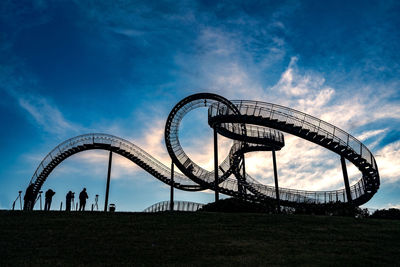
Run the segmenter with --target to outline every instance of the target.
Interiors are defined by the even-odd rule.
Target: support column
[[[246,180],[246,176],[245,161],[245,155],[243,152],[243,161],[242,165],[243,171],[243,182],[247,181]],[[246,193],[246,189],[243,184],[242,186],[241,184],[241,193],[247,194]]]
[[[174,186],[173,188],[174,180],[174,164],[172,161],[171,166],[171,178],[170,195],[170,211],[173,211],[174,209]]]
[[[348,177],[347,168],[346,164],[345,159],[342,155],[341,157],[341,162],[343,175],[345,187],[346,194],[348,202],[350,203],[352,202],[352,198],[350,190],[349,181]]]
[[[108,170],[107,179],[106,192],[105,199],[104,212],[107,212],[108,200],[109,195],[110,179],[111,174],[112,158],[112,151],[110,151],[109,155],[109,159]]]
[[[214,128],[214,163],[215,181],[215,201],[216,203],[219,199],[219,195],[218,188],[219,184],[218,169],[218,146],[217,135],[217,131],[215,127]]]
[[[277,170],[276,157],[275,150],[272,150],[273,164],[274,169],[274,173],[275,187],[276,192],[277,210],[279,214],[280,212],[280,200],[279,195],[278,178]]]
[[[22,199],[21,195],[22,191],[19,191],[19,195],[20,205],[20,210],[24,210],[22,208]]]
[[[40,210],[42,210],[42,197],[41,194],[42,196],[42,191],[39,191],[40,205]]]

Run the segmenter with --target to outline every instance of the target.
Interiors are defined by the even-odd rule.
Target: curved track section
[[[134,144],[128,141],[118,137],[106,134],[85,134],[69,139],[55,147],[40,163],[31,179],[30,184],[34,185],[34,193],[35,199],[43,184],[54,168],[64,160],[77,153],[88,150],[97,149],[112,151],[130,160],[161,181],[167,184],[171,184],[171,169]],[[202,190],[204,189],[183,175],[175,172],[174,175],[174,187],[186,191],[195,191]]]
[[[207,189],[215,190],[214,173],[204,169],[191,160],[184,151],[179,142],[179,126],[184,116],[189,112],[197,108],[204,107],[208,108],[208,122],[219,134],[235,140],[227,157],[218,167],[218,191],[231,196],[243,198],[253,201],[273,201],[276,197],[275,187],[261,184],[244,172],[244,154],[254,151],[263,151],[280,150],[284,145],[284,137],[281,131],[292,134],[328,149],[342,156],[354,164],[360,171],[362,176],[358,182],[351,186],[351,193],[352,203],[356,205],[364,204],[376,193],[380,184],[378,168],[372,154],[365,145],[346,132],[328,123],[306,114],[286,107],[265,102],[247,101],[230,101],[216,94],[202,93],[189,96],[180,101],[172,110],[168,117],[165,128],[165,141],[168,152],[173,162],[184,175],[175,172],[173,186],[179,189],[189,191],[197,191]],[[127,158],[164,183],[171,184],[171,169],[132,143],[119,137],[105,134],[87,134],[72,138],[55,147],[42,161],[36,170],[30,182],[33,186],[33,192],[35,199],[41,187],[54,168],[64,160],[72,155],[86,150],[99,149],[112,151]],[[278,188],[282,205],[292,206],[300,203],[305,205],[334,202],[349,202],[346,196],[345,189],[329,191],[309,191]],[[33,203],[27,206],[33,208]]]

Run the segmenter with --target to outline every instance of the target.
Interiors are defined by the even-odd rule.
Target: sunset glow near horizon
[[[400,21],[400,1],[390,1],[141,1],[44,1],[1,1],[0,6],[0,104],[1,117],[0,209],[9,209],[20,190],[25,190],[36,168],[49,151],[65,140],[86,133],[106,133],[129,140],[168,166],[172,164],[164,143],[165,122],[173,106],[186,96],[201,92],[215,93],[232,100],[251,100],[275,103],[301,111],[331,123],[356,137],[368,147],[376,158],[382,184],[377,193],[364,207],[375,208],[400,207]],[[277,153],[279,183],[281,187],[307,190],[332,190],[344,187],[339,156],[310,142],[285,133],[285,147]],[[58,209],[69,189],[78,193],[86,186],[89,196],[88,204],[93,204],[95,195],[99,194],[99,209],[103,208],[108,159],[108,151],[86,151],[68,158],[54,170],[43,185],[42,190],[52,189],[56,192],[51,209]],[[123,157],[114,155],[109,203],[116,203],[117,210],[140,211],[159,201],[169,200],[169,187]],[[207,109],[200,109],[190,113],[183,119],[180,135],[181,144],[189,156],[210,171],[213,167],[212,129],[207,125]],[[272,155],[266,151],[246,154],[246,171],[260,182],[273,185]],[[175,190],[175,199],[204,203],[214,201],[214,192],[186,192]],[[220,137],[220,159],[227,155],[232,141]],[[354,166],[348,164],[350,183],[354,184],[362,175]]]

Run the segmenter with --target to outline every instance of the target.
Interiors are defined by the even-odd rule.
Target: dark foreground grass
[[[254,214],[200,213],[162,213],[154,214],[132,213],[91,213],[33,212],[29,213],[0,211],[0,266],[9,265],[124,265],[193,265],[204,266],[227,265],[253,266],[260,265],[326,265],[357,266],[396,265],[400,264],[400,221],[361,219],[338,217]]]

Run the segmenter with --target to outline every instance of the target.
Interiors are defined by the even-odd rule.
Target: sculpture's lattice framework
[[[355,205],[361,205],[369,201],[379,188],[380,182],[378,168],[374,157],[367,147],[354,137],[336,126],[304,113],[284,106],[264,102],[243,100],[235,101],[230,101],[219,95],[207,93],[201,93],[189,96],[180,101],[171,111],[167,119],[165,129],[165,142],[172,161],[172,170],[133,143],[118,137],[106,134],[85,134],[67,140],[56,147],[42,160],[31,179],[34,196],[38,194],[43,184],[54,168],[64,160],[74,154],[87,150],[100,149],[114,152],[130,160],[158,179],[174,188],[187,191],[198,191],[209,189],[216,191],[216,196],[220,193],[253,201],[261,202],[279,199],[283,205],[291,206],[300,203],[305,205],[310,204],[319,204],[335,202],[350,202]],[[344,174],[345,188],[331,191],[310,191],[290,189],[264,185],[260,183],[245,172],[245,165],[244,154],[253,151],[272,151],[275,158],[275,151],[280,150],[284,145],[283,131],[314,143],[332,151],[340,156]],[[214,130],[214,142],[217,143],[217,133],[234,140],[233,144],[227,157],[222,163],[215,165],[214,171],[205,170],[189,158],[181,146],[178,138],[180,122],[187,113],[199,107],[208,107],[208,123]],[[348,182],[345,159],[354,164],[361,171],[361,177],[357,182],[350,186]],[[34,203],[28,203],[25,207],[33,208]],[[174,165],[183,173],[173,171]],[[218,158],[216,150],[214,157]]]
[[[163,201],[154,204],[146,208],[143,212],[147,212],[151,213],[156,212],[161,212],[173,210],[176,211],[189,211],[193,212],[198,210],[202,208],[204,204],[194,202],[184,201],[174,201],[172,204],[173,206],[171,210],[171,202],[169,201]]]

